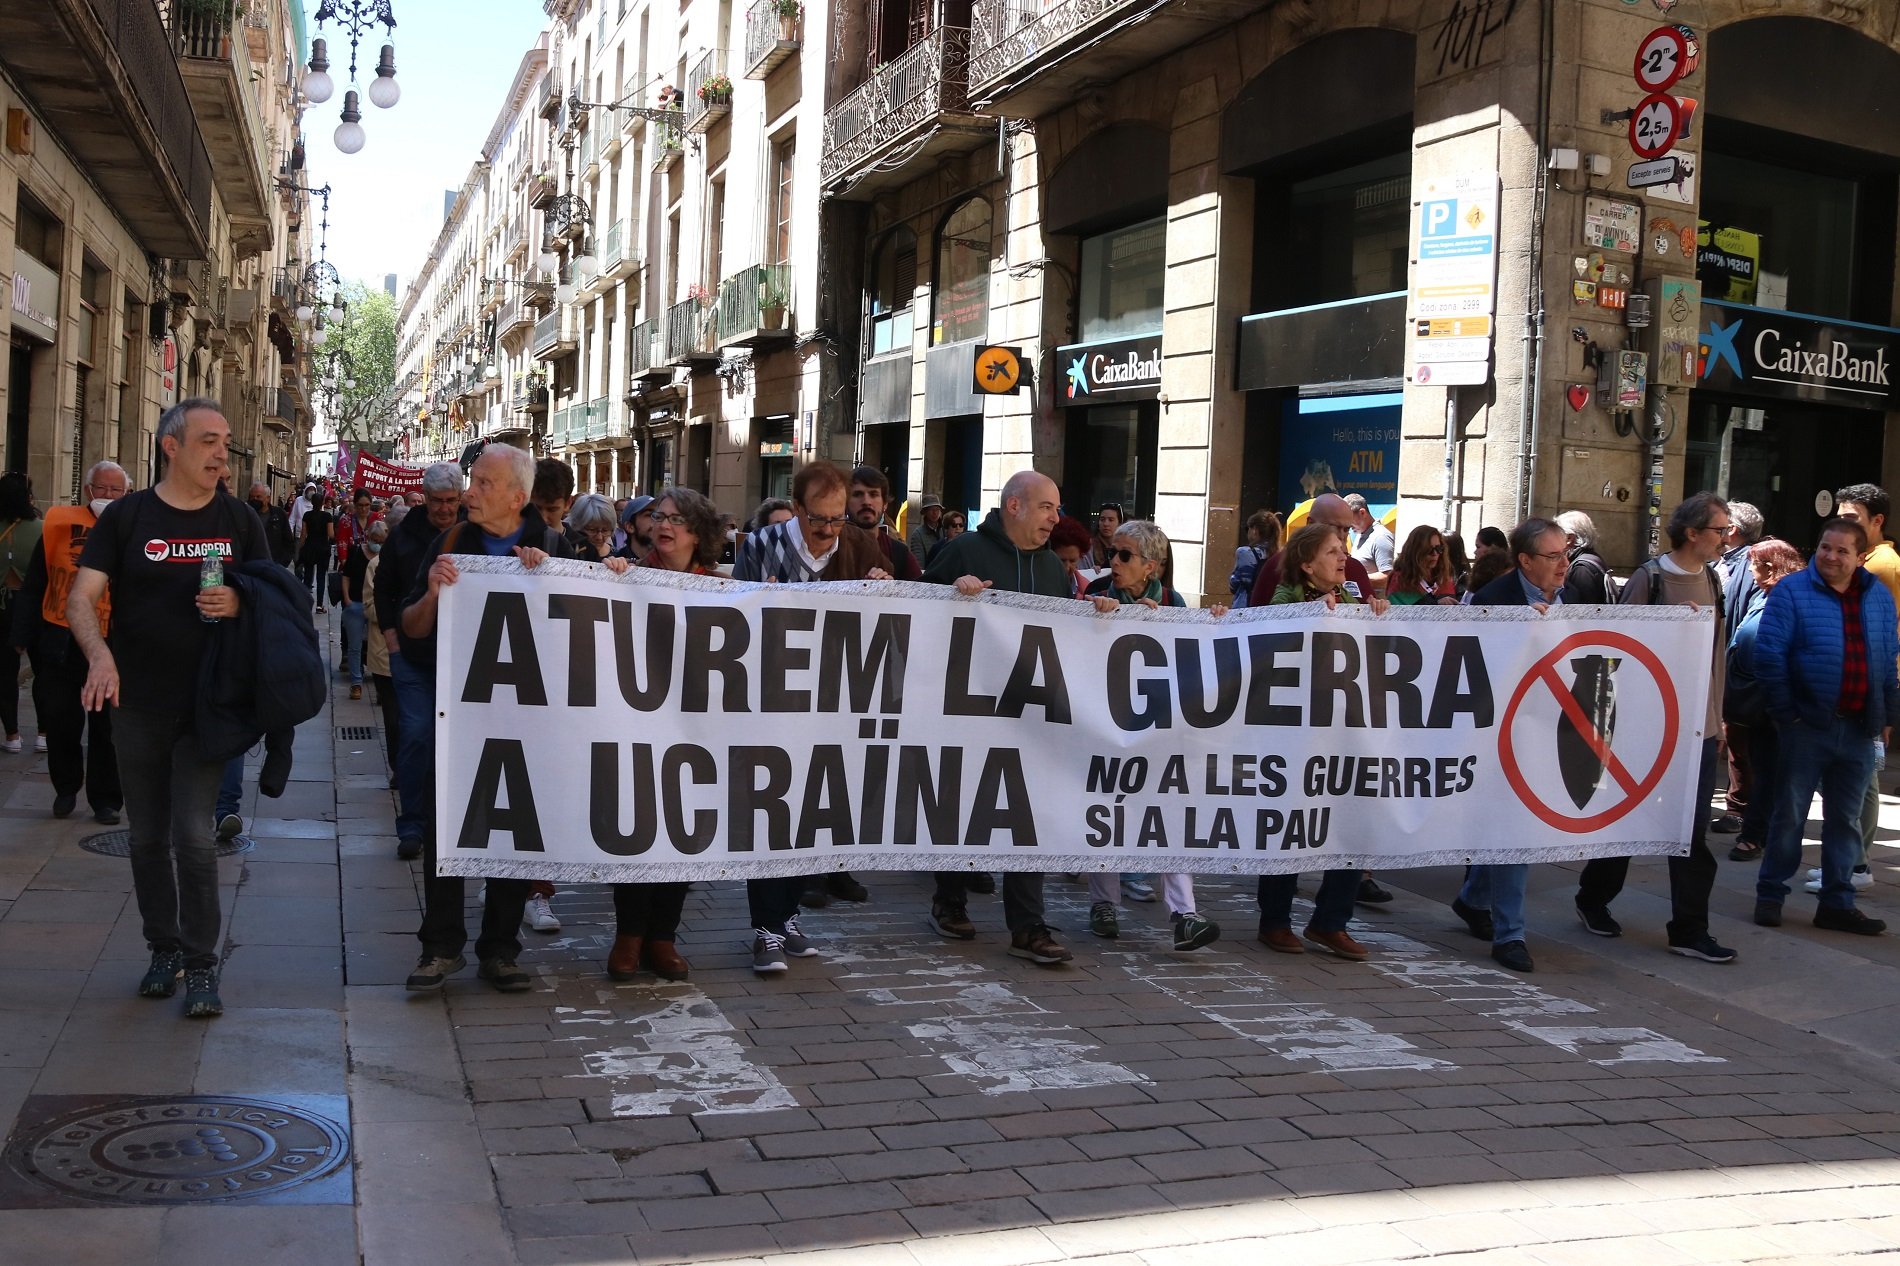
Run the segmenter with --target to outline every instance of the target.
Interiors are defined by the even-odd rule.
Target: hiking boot
[[[1813,918],[1813,926],[1820,929],[1841,931],[1864,935],[1879,935],[1885,931],[1886,925],[1884,921],[1867,916],[1855,908],[1822,907],[1817,909]]]
[[[437,957],[425,952],[420,958],[415,969],[405,980],[405,987],[408,991],[425,992],[440,990],[449,976],[463,969],[466,964],[465,958],[459,954],[449,957]]]
[[[965,906],[960,903],[952,904],[941,901],[933,901],[928,920],[931,928],[944,937],[953,939],[972,940],[976,935],[976,929],[968,917]]]
[[[1055,940],[1050,929],[1042,925],[1036,925],[1011,935],[1010,955],[1044,965],[1053,965],[1068,962],[1072,957],[1072,953]]]
[[[1274,928],[1260,930],[1257,940],[1274,951],[1289,954],[1305,954],[1305,947],[1299,937],[1293,933],[1290,928]]]
[[[1173,947],[1178,952],[1192,951],[1218,940],[1220,933],[1218,925],[1194,912],[1174,914],[1172,919]]]
[[[190,1018],[210,1018],[220,1016],[223,1010],[222,1003],[218,990],[219,974],[215,967],[188,968],[185,973],[185,1017]]]
[[[153,950],[150,967],[142,979],[138,989],[139,996],[153,998],[168,998],[174,995],[178,981],[184,974],[184,956],[180,950]]]
[[[1309,925],[1303,932],[1304,940],[1340,958],[1357,962],[1369,959],[1370,951],[1354,939],[1343,929],[1332,931],[1318,930]]]
[[[754,973],[765,974],[785,973],[789,968],[784,954],[785,938],[761,928],[755,930],[755,939],[752,947]]]
[[[1117,911],[1113,902],[1099,901],[1092,904],[1089,920],[1089,927],[1092,934],[1098,937],[1115,940],[1119,934]]]
[[[803,934],[795,916],[787,918],[783,938],[783,948],[786,954],[793,957],[811,957],[818,956],[820,952],[817,946]]]
[[[478,968],[478,977],[488,982],[497,990],[503,992],[522,992],[532,989],[532,978],[514,960],[500,957],[482,960]]]

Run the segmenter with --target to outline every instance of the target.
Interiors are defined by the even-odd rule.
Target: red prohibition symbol
[[[1598,831],[1631,813],[1659,784],[1671,763],[1680,717],[1679,701],[1663,663],[1646,645],[1622,633],[1598,630],[1573,634],[1530,667],[1510,699],[1499,732],[1499,758],[1507,780],[1523,804],[1546,825],[1568,833],[1583,834]],[[1556,665],[1565,656],[1584,647],[1609,649],[1627,656],[1644,666],[1656,683],[1662,706],[1664,739],[1652,767],[1638,778],[1626,767],[1596,729],[1557,674]],[[1525,779],[1515,748],[1514,725],[1520,706],[1534,687],[1547,689],[1625,795],[1610,808],[1585,816],[1573,816],[1545,802]]]

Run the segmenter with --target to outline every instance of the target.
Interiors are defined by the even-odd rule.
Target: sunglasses
[[[1139,560],[1146,561],[1143,556],[1135,551],[1125,548],[1121,548],[1111,551],[1111,557],[1124,564]]]

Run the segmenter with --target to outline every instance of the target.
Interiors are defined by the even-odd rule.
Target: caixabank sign
[[[1821,403],[1871,410],[1900,409],[1900,330],[1778,310],[1704,300],[1698,350],[1699,387],[1733,394]]]
[[[1072,406],[1156,398],[1161,387],[1162,333],[1156,331],[1126,338],[1058,347],[1058,365],[1062,371],[1060,404]]]

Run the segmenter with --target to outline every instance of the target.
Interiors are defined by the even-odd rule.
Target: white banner
[[[1530,608],[1252,608],[1227,613],[1128,607],[1104,616],[1087,603],[891,582],[761,586],[636,568],[622,579],[589,564],[553,560],[526,574],[512,559],[456,558],[461,579],[444,591],[438,636],[436,793],[440,873],[582,882],[763,877],[832,869],[1260,873],[1682,853],[1690,834],[1710,667],[1712,614],[1682,607]]]

